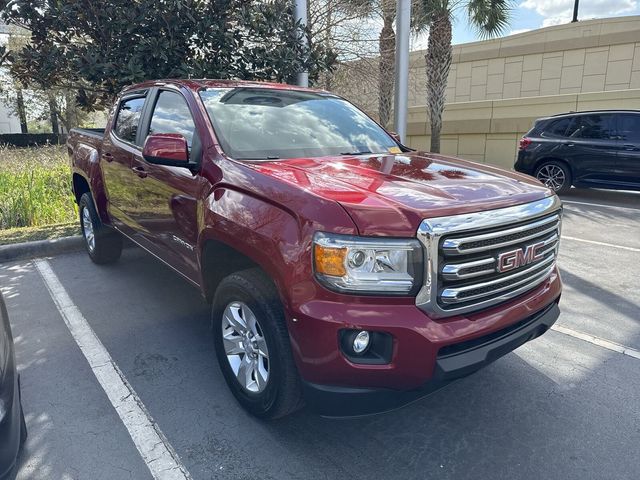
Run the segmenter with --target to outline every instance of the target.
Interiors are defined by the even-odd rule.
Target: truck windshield
[[[236,88],[210,88],[202,90],[200,94],[222,148],[228,156],[241,160],[262,160],[337,155],[397,152],[398,146],[389,134],[359,110],[344,100],[329,94],[261,88],[240,87]]]

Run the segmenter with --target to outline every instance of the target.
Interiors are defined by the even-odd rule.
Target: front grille
[[[425,284],[417,299],[417,305],[436,317],[441,317],[478,310],[504,302],[535,288],[547,279],[554,269],[558,250],[561,222],[561,203],[555,195],[536,202],[503,209],[448,217],[440,217],[423,221],[417,236],[427,248],[429,260],[426,270]]]
[[[492,300],[512,297],[514,292],[522,293],[537,286],[548,277],[554,267],[559,236],[560,215],[555,213],[546,217],[514,225],[510,225],[483,231],[443,237],[439,253],[441,267],[438,283],[438,302],[443,310],[481,303],[493,303]],[[518,251],[522,252],[521,259],[524,264],[503,273],[498,270],[499,255]],[[538,245],[536,258],[526,259],[527,246]],[[518,258],[518,253],[512,254],[512,258]]]

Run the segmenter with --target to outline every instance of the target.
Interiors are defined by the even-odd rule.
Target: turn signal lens
[[[345,260],[347,252],[347,248],[335,248],[314,244],[314,252],[316,272],[325,275],[340,277],[346,275]]]

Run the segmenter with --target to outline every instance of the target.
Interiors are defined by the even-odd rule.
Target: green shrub
[[[75,221],[77,214],[77,209],[72,192],[70,168],[65,146],[47,146],[32,148],[14,148],[0,147],[0,229],[54,224]]]

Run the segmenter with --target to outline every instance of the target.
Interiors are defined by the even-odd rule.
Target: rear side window
[[[189,109],[184,98],[180,94],[168,91],[161,91],[157,100],[150,124],[149,134],[162,133],[173,133],[182,134],[186,139],[190,147],[191,145],[195,130],[195,124]]]
[[[620,118],[620,135],[622,140],[628,142],[636,143],[640,143],[640,115],[622,115]]]
[[[571,118],[564,118],[550,122],[548,126],[544,128],[543,136],[564,137],[570,124],[572,120]]]
[[[115,132],[116,136],[125,141],[135,143],[137,131],[139,126],[141,115],[145,100],[145,97],[136,97],[121,102],[117,116],[115,126]]]
[[[567,132],[566,137],[588,139],[610,139],[612,135],[613,124],[612,119],[612,115],[606,114],[596,114],[592,115],[581,115],[574,117]]]

